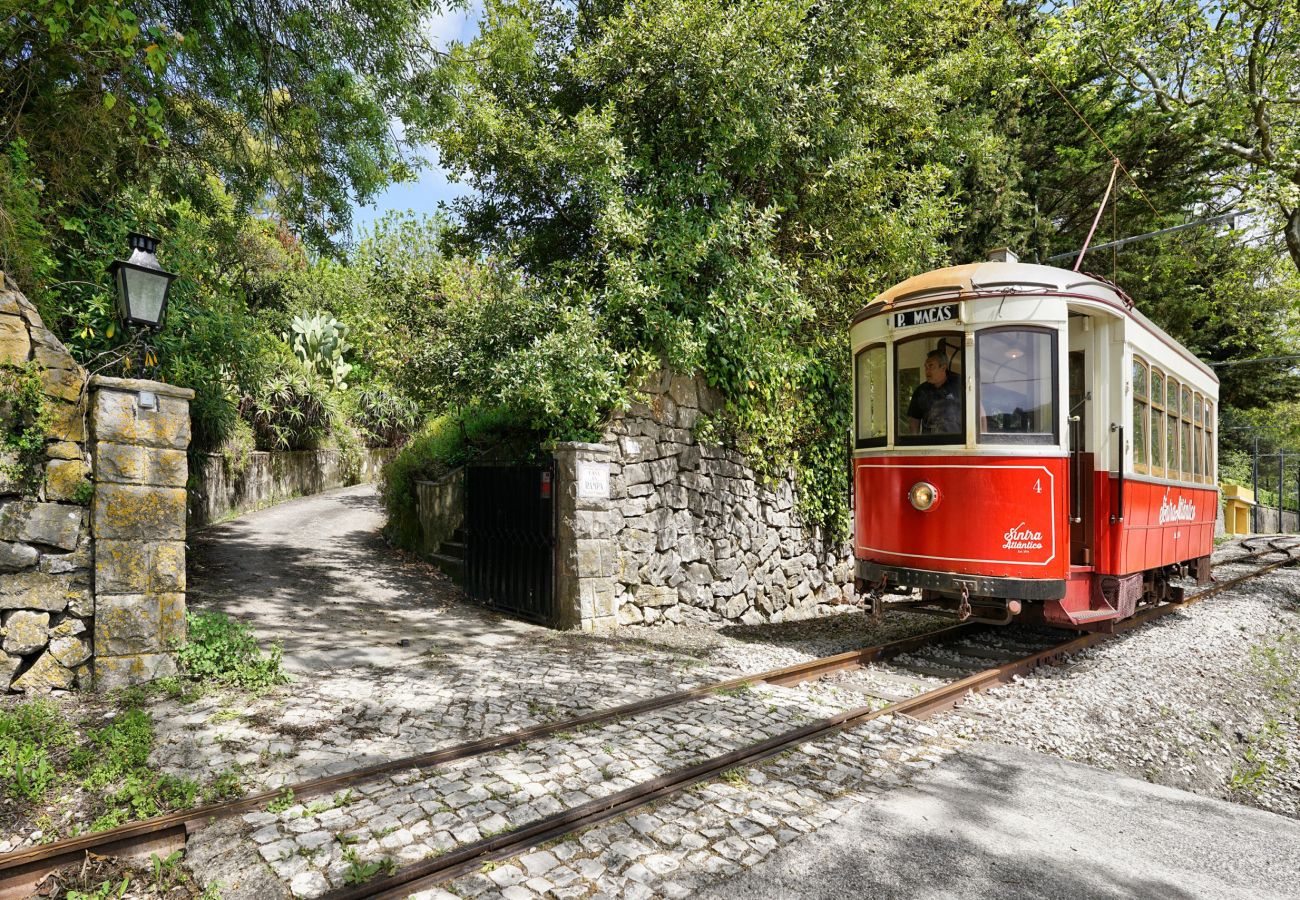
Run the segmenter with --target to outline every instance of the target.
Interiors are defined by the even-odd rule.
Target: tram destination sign
[[[892,327],[897,328],[905,328],[923,325],[930,325],[948,322],[954,322],[959,320],[959,306],[956,302],[898,312],[892,315]]]

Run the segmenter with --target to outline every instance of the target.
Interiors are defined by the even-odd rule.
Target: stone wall
[[[261,508],[299,496],[305,496],[359,483],[378,481],[383,466],[398,452],[393,449],[364,449],[359,468],[352,465],[342,451],[330,449],[312,451],[252,452],[244,465],[236,466],[219,454],[203,454],[196,466],[190,492],[189,521],[191,526],[199,527],[229,516]]]
[[[172,642],[184,638],[186,454],[190,434],[189,401],[193,392],[154,382],[88,377],[54,336],[45,329],[35,308],[0,277],[0,367],[33,367],[41,379],[45,404],[52,414],[40,470],[15,479],[12,456],[0,460],[0,526],[0,692],[80,688],[111,689],[173,672]]]
[[[1282,520],[1279,527],[1279,512],[1277,508],[1257,505],[1252,508],[1252,533],[1261,534],[1294,533],[1300,530],[1300,516],[1295,511],[1285,510],[1281,516]]]
[[[85,506],[72,501],[86,499],[87,463],[85,424],[86,375],[52,333],[46,330],[35,308],[0,275],[0,366],[21,367],[35,361],[43,383],[44,402],[53,414],[41,470],[28,480],[13,478],[16,456],[0,452],[0,692],[90,686],[94,608],[92,590],[93,541]]]
[[[417,516],[420,526],[420,554],[427,557],[438,552],[443,542],[449,540],[464,521],[465,470],[462,466],[437,481],[416,481]]]
[[[768,486],[759,482],[745,458],[738,452],[696,440],[694,430],[700,416],[720,410],[720,397],[700,379],[665,374],[644,388],[647,399],[613,421],[605,436],[603,454],[589,449],[586,471],[596,480],[583,491],[585,501],[559,513],[557,593],[566,623],[592,627],[615,621],[620,624],[693,621],[776,622],[826,614],[853,602],[851,546],[823,546],[820,529],[803,524],[797,508],[793,476]],[[563,505],[578,496],[582,476],[575,461],[568,471],[557,453],[557,501]],[[598,499],[599,463],[608,462],[608,501]],[[565,565],[573,569],[571,582],[582,586],[564,595],[558,591]],[[613,617],[606,617],[602,583],[608,586]]]

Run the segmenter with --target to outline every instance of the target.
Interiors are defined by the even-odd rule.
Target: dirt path
[[[385,544],[380,534],[384,514],[374,485],[359,485],[284,503],[190,534],[188,601],[191,611],[218,610],[251,623],[262,640],[279,640],[284,646],[286,669],[303,672],[345,668],[362,664],[390,666],[413,662],[433,646],[502,647],[543,631],[536,626],[510,620],[458,600],[459,590],[421,563],[405,562]]]

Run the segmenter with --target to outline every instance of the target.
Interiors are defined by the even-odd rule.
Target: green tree
[[[433,80],[435,54],[421,31],[426,18],[444,7],[438,0],[342,0],[329,4],[289,0],[0,0],[0,136],[7,144],[21,140],[39,181],[46,211],[53,218],[78,205],[98,203],[159,169],[179,193],[209,172],[217,173],[243,210],[268,201],[314,245],[323,246],[349,226],[351,200],[365,201],[390,181],[410,173],[403,146],[421,137],[414,129],[398,140],[391,120],[419,122],[440,95]]]
[[[1053,52],[1062,57],[1081,56],[1098,60],[1107,72],[1122,79],[1134,96],[1167,115],[1170,129],[1194,139],[1230,164],[1216,173],[1215,184],[1221,200],[1260,205],[1269,220],[1278,222],[1293,264],[1300,270],[1300,81],[1300,6],[1289,0],[1171,0],[1073,0],[1049,20]]]
[[[681,371],[703,371],[728,401],[724,430],[761,465],[813,473],[803,497],[820,520],[842,527],[848,362],[843,337],[850,314],[888,284],[944,261],[960,203],[955,197],[972,157],[1000,178],[996,161],[1005,150],[986,117],[962,107],[1003,78],[997,59],[1001,32],[983,33],[993,13],[967,4],[686,0],[568,3],[503,0],[488,3],[480,38],[453,53],[448,66],[459,102],[435,131],[443,164],[479,191],[455,204],[459,219],[448,232],[448,245],[495,257],[521,271],[516,290],[501,294],[496,320],[507,324],[495,337],[467,313],[451,325],[467,329],[465,358],[490,360],[500,398],[549,415],[548,430],[562,435],[588,432],[639,375],[662,362]]]

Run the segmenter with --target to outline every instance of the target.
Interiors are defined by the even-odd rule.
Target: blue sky
[[[417,213],[434,213],[440,204],[471,191],[466,185],[451,183],[437,163],[436,152],[431,148],[426,148],[423,155],[428,164],[420,172],[418,181],[392,185],[370,205],[353,207],[353,233],[358,235],[389,211],[411,210]],[[451,11],[431,20],[426,27],[434,45],[440,48],[452,41],[465,41],[473,37],[477,31],[482,12],[482,0],[472,0],[467,9]]]

